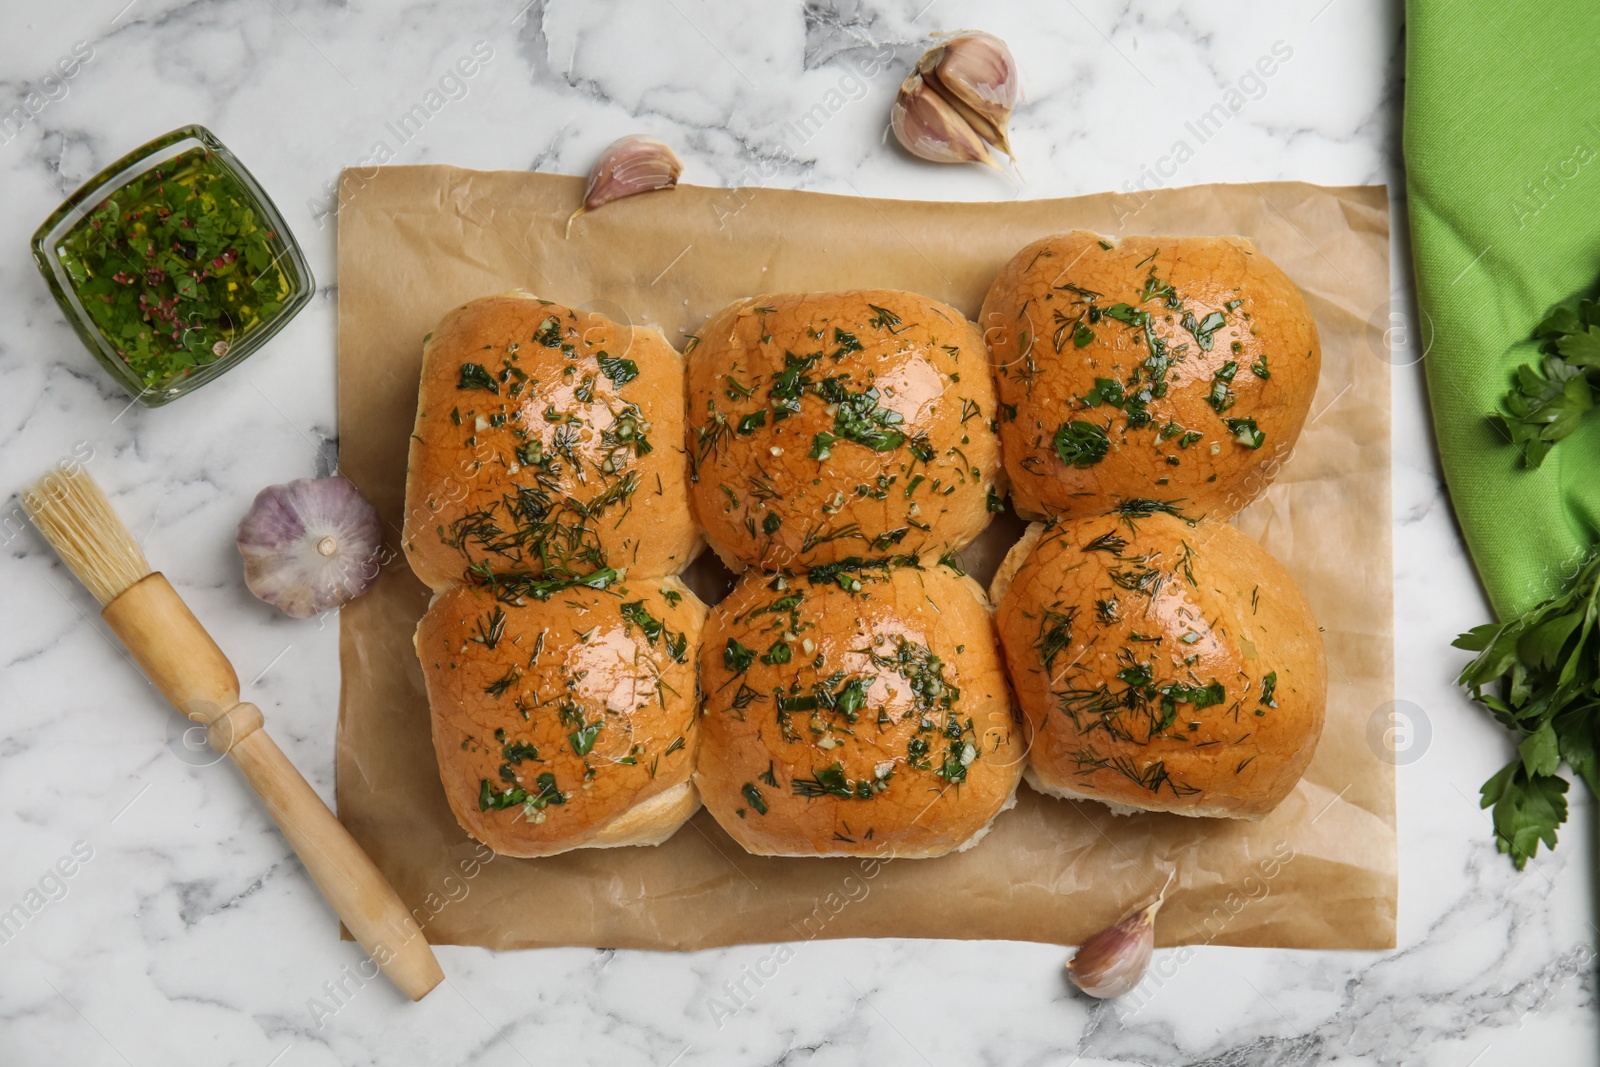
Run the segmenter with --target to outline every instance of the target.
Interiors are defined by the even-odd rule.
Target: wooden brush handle
[[[239,738],[236,733],[248,724],[240,723],[221,737],[213,726],[210,735],[232,757],[340,919],[385,974],[412,1000],[419,1000],[443,979],[442,970],[415,920],[380,871],[264,730],[256,729]],[[244,709],[259,723],[261,713],[251,704],[240,704],[228,717],[234,720]]]
[[[211,746],[232,757],[346,927],[383,972],[412,1000],[420,999],[443,979],[443,972],[415,920],[387,880],[261,726],[262,714],[253,704],[240,703],[237,677],[230,663],[163,575],[154,571],[105,606],[103,616],[162,694],[191,720],[207,725]]]

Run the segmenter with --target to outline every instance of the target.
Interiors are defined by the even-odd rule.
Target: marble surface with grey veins
[[[0,15],[0,486],[9,495],[59,457],[82,456],[236,662],[284,748],[324,796],[331,796],[338,669],[335,626],[282,619],[248,596],[233,547],[233,527],[260,486],[329,471],[336,461],[334,180],[341,166],[429,162],[581,174],[615,136],[642,130],[678,146],[688,181],[934,200],[1056,196],[1157,185],[1296,179],[1329,184],[1388,183],[1404,234],[1399,139],[1404,37],[1399,3],[1373,0],[1059,0],[1024,4],[946,0],[531,0],[378,4],[370,0],[95,0],[59,5],[6,0]],[[187,755],[180,727],[110,641],[92,603],[6,503],[0,754],[0,913],[0,1062],[11,1065],[648,1064],[1545,1064],[1591,1063],[1597,1055],[1590,801],[1581,791],[1560,849],[1519,875],[1493,850],[1476,788],[1507,757],[1508,740],[1450,684],[1463,656],[1447,647],[1456,631],[1488,618],[1439,479],[1414,345],[1395,358],[1394,486],[1401,893],[1398,948],[1391,952],[1163,951],[1136,1007],[1083,1000],[1062,982],[1063,949],[1033,944],[847,940],[676,954],[576,949],[512,953],[441,948],[448,983],[415,1007],[358,971],[362,961],[236,774]],[[28,258],[30,232],[80,181],[152,136],[193,121],[214,129],[270,189],[308,253],[322,286],[313,304],[262,355],[165,411],[131,408],[71,335]],[[896,81],[937,31],[971,26],[995,31],[1015,48],[1027,92],[1011,129],[1028,182],[1020,187],[987,170],[919,164],[883,141]],[[1395,246],[1397,300],[1408,306],[1404,236]],[[1196,119],[1231,98],[1226,121],[1201,129]],[[471,55],[481,59],[470,79],[450,72]],[[1271,76],[1249,73],[1276,49]],[[89,53],[66,79],[57,63]]]

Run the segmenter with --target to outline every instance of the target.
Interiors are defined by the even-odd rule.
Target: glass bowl
[[[209,130],[195,124],[172,131],[125,156],[80,187],[36,231],[31,242],[34,259],[57,302],[85,346],[136,402],[147,407],[161,406],[220,376],[263,346],[312,298],[316,284],[302,253],[277,208],[250,173]]]

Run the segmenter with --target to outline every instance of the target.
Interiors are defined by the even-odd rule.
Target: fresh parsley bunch
[[[1526,466],[1537,469],[1553,445],[1575,431],[1584,415],[1594,408],[1600,388],[1600,300],[1583,300],[1577,309],[1567,306],[1557,308],[1535,328],[1534,336],[1541,340],[1542,363],[1537,367],[1525,364],[1517,369],[1515,384],[1502,401],[1504,411],[1492,416],[1522,451]]]
[[[1478,626],[1457,638],[1453,645],[1480,654],[1460,673],[1459,683],[1520,737],[1517,757],[1482,786],[1482,807],[1492,807],[1497,844],[1520,871],[1542,842],[1553,850],[1558,828],[1566,819],[1568,781],[1558,773],[1562,760],[1600,796],[1600,768],[1597,764],[1596,727],[1600,720],[1600,552],[1586,561],[1567,591],[1508,623]],[[1588,335],[1600,354],[1600,332],[1590,325]],[[1594,305],[1586,301],[1584,315],[1594,314]]]

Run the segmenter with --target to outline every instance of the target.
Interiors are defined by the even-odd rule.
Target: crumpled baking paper
[[[1038,237],[1079,227],[1111,234],[1245,234],[1284,268],[1306,294],[1325,347],[1322,379],[1302,440],[1270,489],[1237,520],[1292,571],[1323,625],[1331,676],[1326,731],[1305,779],[1276,812],[1259,822],[1197,820],[1168,815],[1115,816],[1099,805],[1045,799],[1027,788],[971,851],[933,860],[755,858],[744,854],[703,811],[661,847],[585,850],[535,861],[498,858],[468,838],[449,813],[437,773],[422,678],[410,641],[429,594],[396,556],[371,591],[342,610],[337,785],[339,815],[400,892],[430,941],[507,948],[559,945],[672,949],[845,937],[1007,938],[1073,945],[1154,896],[1171,869],[1177,872],[1158,921],[1159,942],[1377,950],[1395,945],[1397,875],[1394,766],[1383,736],[1393,691],[1388,328],[1389,216],[1383,187],[1325,188],[1293,183],[1227,185],[1006,203],[916,203],[775,190],[681,187],[612,203],[564,228],[584,189],[581,178],[426,166],[345,171],[339,213],[339,383],[341,466],[376,506],[397,549],[423,336],[456,304],[513,287],[661,329],[676,346],[731,299],[769,291],[891,287],[923,292],[975,316],[992,277],[1015,251]],[[985,583],[1022,524],[1003,514],[964,558]],[[688,577],[705,598],[718,599],[728,580],[707,554]]]

